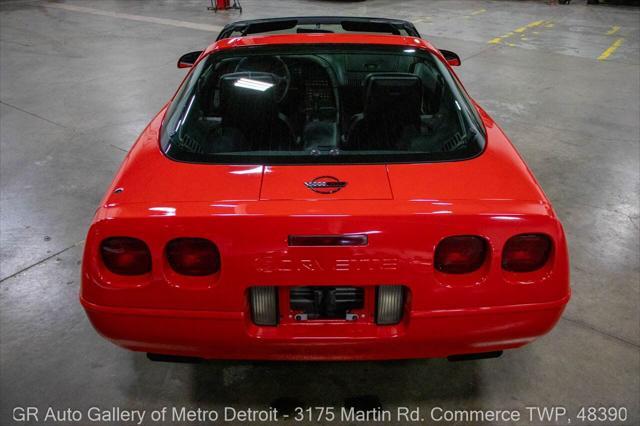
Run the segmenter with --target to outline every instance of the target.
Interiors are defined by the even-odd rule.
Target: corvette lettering
[[[399,259],[395,258],[364,258],[342,259],[329,260],[307,259],[297,259],[272,256],[267,256],[255,259],[255,268],[257,272],[266,273],[299,272],[325,272],[329,271],[342,272],[360,272],[395,271],[399,269]]]

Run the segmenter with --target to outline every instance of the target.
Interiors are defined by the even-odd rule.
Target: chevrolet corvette
[[[462,62],[456,53],[434,48],[409,22],[377,18],[307,17],[241,21],[228,25],[207,50],[188,53],[179,59],[178,67],[190,70],[176,93],[147,126],[129,152],[96,211],[85,242],[80,300],[94,328],[104,337],[127,349],[149,353],[150,358],[313,360],[357,360],[447,357],[452,360],[494,357],[533,341],[553,329],[570,297],[568,253],[562,225],[532,173],[502,130],[468,94],[453,69]]]

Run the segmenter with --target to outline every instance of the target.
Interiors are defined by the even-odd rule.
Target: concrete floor
[[[270,405],[343,406],[350,397],[363,407],[379,401],[384,408],[407,406],[488,409],[521,409],[528,405],[563,405],[574,415],[581,406],[627,406],[630,424],[639,424],[640,366],[639,164],[640,160],[640,10],[635,8],[575,5],[549,7],[544,1],[386,1],[349,2],[300,0],[243,0],[245,18],[285,15],[335,14],[398,17],[414,20],[422,34],[440,47],[458,51],[464,60],[459,72],[470,92],[506,130],[547,192],[564,224],[571,249],[573,299],[553,332],[531,345],[494,360],[452,364],[443,360],[349,363],[214,362],[198,365],[154,363],[107,343],[94,332],[77,302],[80,260],[86,229],[99,199],[136,136],[171,95],[185,72],[174,67],[179,54],[207,46],[224,23],[237,19],[237,13],[207,13],[204,1],[0,1],[1,270],[0,275],[0,424],[9,424],[14,406],[28,406],[85,409],[91,406],[153,409],[171,405],[219,409],[224,406],[265,408]],[[623,44],[604,61],[597,58],[619,38]],[[546,21],[505,38],[512,31],[540,19]]]

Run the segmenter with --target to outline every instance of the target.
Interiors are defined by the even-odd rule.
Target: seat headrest
[[[407,121],[418,120],[421,113],[422,99],[422,84],[420,78],[414,74],[408,73],[372,73],[367,76],[364,81],[365,91],[364,112],[365,116],[370,115],[389,114],[406,117]]]

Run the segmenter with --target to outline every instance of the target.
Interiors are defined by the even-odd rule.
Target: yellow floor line
[[[606,32],[606,35],[613,35],[618,32],[621,28],[620,26],[612,26],[610,30]]]
[[[507,39],[517,33],[521,34],[523,37],[526,30],[533,28],[538,27],[546,23],[550,23],[552,21],[538,20],[540,21],[535,21],[525,25],[499,37],[492,39],[487,44],[500,44],[503,40]],[[510,45],[512,44],[507,44]]]
[[[480,9],[478,10],[477,10],[471,13],[472,16],[478,15],[486,12],[486,9]]]
[[[624,42],[624,38],[619,38],[613,42],[610,47],[607,48],[598,58],[598,60],[603,61],[610,57],[623,43]]]
[[[514,31],[514,32],[521,33],[527,30],[527,29],[536,27],[541,25],[546,21],[542,20],[538,20],[540,21],[535,21],[526,25],[515,30]]]

